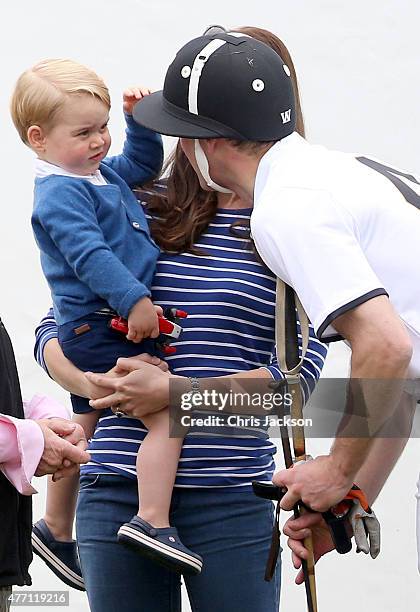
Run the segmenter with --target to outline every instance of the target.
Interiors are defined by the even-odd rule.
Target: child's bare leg
[[[47,496],[46,511],[44,519],[49,529],[54,537],[57,541],[71,541],[77,496],[79,478],[79,474],[73,476],[67,477],[55,482],[49,477],[47,489]],[[74,415],[72,420],[80,424],[83,428],[87,439],[89,439],[93,434],[99,415],[99,411],[95,411],[88,413]]]
[[[194,575],[201,573],[203,558],[183,544],[179,536],[176,526],[169,526],[169,512],[172,494],[183,438],[169,438],[169,411],[166,409],[142,419],[149,431],[141,445],[136,461],[139,493],[139,512],[128,523],[124,523],[118,531],[118,542],[133,549],[168,568],[180,573]]]
[[[169,411],[166,409],[156,413],[148,415],[141,419],[149,431],[141,445],[136,462],[139,496],[139,507],[138,516],[157,528],[169,527],[169,512],[173,487],[183,442],[183,438],[169,438]]]

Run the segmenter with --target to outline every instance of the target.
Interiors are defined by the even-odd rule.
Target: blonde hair
[[[13,121],[22,141],[29,146],[27,131],[31,125],[38,125],[45,128],[51,127],[69,95],[80,94],[87,94],[97,97],[109,108],[111,104],[108,89],[102,79],[92,70],[76,62],[66,59],[47,59],[38,63],[31,68],[22,73],[17,82],[12,96],[10,108]]]

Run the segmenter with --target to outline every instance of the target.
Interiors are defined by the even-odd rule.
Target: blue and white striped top
[[[203,377],[223,376],[266,366],[275,380],[282,377],[274,356],[275,279],[272,273],[258,261],[248,239],[235,236],[229,230],[233,222],[249,220],[252,209],[219,209],[212,222],[196,244],[204,255],[160,253],[152,287],[153,301],[163,306],[175,306],[188,312],[188,318],[183,321],[183,331],[179,341],[173,344],[178,351],[167,359],[171,371],[179,375]],[[174,486],[188,488],[217,488],[249,487],[252,480],[270,480],[274,470],[273,456],[276,450],[265,431],[253,429],[233,433],[190,432],[185,438]],[[82,473],[117,472],[136,479],[135,461],[139,446],[147,431],[138,419],[117,418],[108,410],[103,413],[89,446],[92,461],[82,468]],[[319,376],[327,351],[326,346],[317,341],[312,329],[310,343],[302,371],[302,390],[307,400]],[[36,329],[35,357],[40,365],[46,369],[43,357],[43,348],[48,340],[58,335],[52,309]]]

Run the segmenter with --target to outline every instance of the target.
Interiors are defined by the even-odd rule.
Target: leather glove
[[[369,553],[373,560],[377,557],[380,551],[380,524],[374,512],[369,506],[365,509],[359,499],[353,499],[353,506],[350,510],[348,517],[353,530],[356,546],[356,552],[363,552],[367,554]]]

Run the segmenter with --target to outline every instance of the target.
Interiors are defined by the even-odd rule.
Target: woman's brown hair
[[[162,250],[179,253],[188,251],[197,254],[203,253],[193,246],[199,236],[204,233],[216,213],[217,207],[217,192],[209,192],[202,189],[196,174],[178,143],[175,150],[171,155],[165,165],[164,172],[169,168],[167,180],[167,190],[165,194],[153,194],[149,201],[148,210],[151,216],[150,228],[154,239]],[[283,42],[274,34],[264,29],[251,27],[242,27],[233,30],[250,36],[270,46],[282,59],[289,66],[295,96],[296,112],[296,130],[301,136],[305,137],[304,123],[301,108],[299,92],[295,68],[289,52]]]

